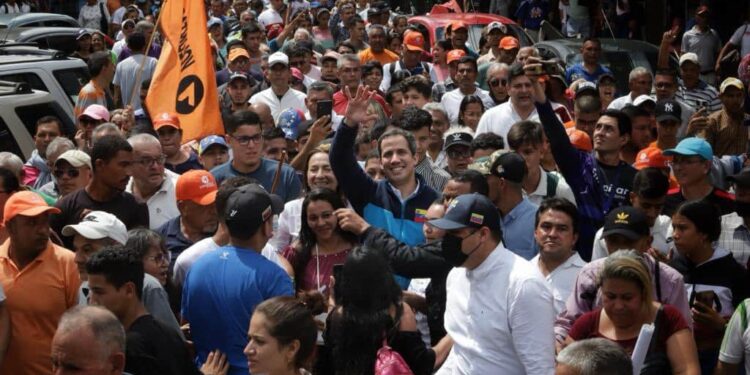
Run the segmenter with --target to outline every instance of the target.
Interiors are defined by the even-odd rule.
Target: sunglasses
[[[492,79],[488,81],[489,85],[493,87],[498,87],[499,85],[506,86],[508,82],[507,79]]]
[[[80,175],[80,171],[77,169],[54,169],[53,174],[56,178],[61,179],[64,175],[68,174],[66,175],[71,178],[76,178]]]

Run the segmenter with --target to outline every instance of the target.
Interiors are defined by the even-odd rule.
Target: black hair
[[[473,154],[476,150],[481,149],[490,149],[497,150],[505,148],[505,143],[501,135],[489,132],[480,134],[473,138],[470,148],[470,152]]]
[[[481,172],[471,169],[466,169],[468,170],[461,171],[450,179],[457,182],[466,183],[470,183],[470,193],[478,193],[487,197],[489,193],[489,188],[488,183],[485,176]]]
[[[308,58],[312,53],[313,52],[309,49],[297,45],[287,50],[287,54],[289,59],[297,57]]]
[[[90,76],[95,77],[99,76],[104,68],[112,64],[113,64],[111,56],[109,52],[100,51],[92,54],[89,57],[87,64]]]
[[[420,75],[415,75],[405,79],[401,82],[402,90],[404,93],[412,89],[416,91],[425,98],[431,99],[432,91],[432,85],[424,76]]]
[[[388,127],[386,124],[377,124],[372,128],[370,130],[370,139],[373,140],[379,140],[381,136],[385,133]]]
[[[404,109],[402,113],[401,117],[399,121],[402,129],[412,132],[417,131],[425,127],[429,128],[431,126],[432,120],[430,113],[422,109],[417,108],[413,106],[409,106]]]
[[[383,74],[383,66],[376,60],[371,60],[373,61],[369,61],[363,65],[362,66],[362,75],[363,77],[369,74],[373,71],[376,70]]]
[[[398,39],[400,43],[398,44],[403,44],[403,35],[400,33],[395,31],[391,31],[387,33],[387,46],[391,46],[390,45],[394,39]]]
[[[615,118],[618,123],[618,128],[620,136],[627,135],[631,134],[632,127],[630,118],[626,114],[620,110],[614,109],[608,109],[603,112],[601,116],[605,116]]]
[[[390,105],[392,106],[395,98],[394,99],[394,94],[397,93],[403,93],[403,88],[401,83],[397,83],[399,84],[392,84],[386,93],[385,98],[386,102]]]
[[[631,191],[638,196],[648,199],[658,199],[666,196],[669,189],[669,179],[664,173],[657,168],[651,167],[647,167],[638,171],[634,177]]]
[[[334,51],[338,52],[339,48],[342,46],[344,46],[352,50],[352,51],[356,51],[357,50],[350,42],[346,41],[342,41],[338,43],[337,43],[335,47]]]
[[[635,118],[640,117],[650,117],[650,113],[644,108],[640,106],[636,106],[631,104],[624,106],[621,111],[627,115],[632,122]]]
[[[479,96],[472,94],[473,95],[468,95],[463,98],[460,104],[459,110],[458,123],[460,125],[464,125],[463,114],[467,107],[471,104],[479,104],[481,108],[483,114],[486,109],[484,104]]]
[[[347,29],[350,28],[354,27],[357,23],[365,23],[365,21],[357,14],[356,14],[346,23],[348,24],[344,25]]]
[[[357,247],[350,252],[344,264],[340,280],[336,280],[337,287],[336,297],[340,302],[340,309],[334,309],[329,318],[329,323],[325,341],[330,348],[333,360],[333,366],[336,374],[373,374],[377,352],[392,331],[397,330],[402,311],[401,291],[390,268],[388,260],[378,250],[365,247]],[[396,318],[390,316],[390,309],[396,307]]]
[[[57,125],[59,133],[62,135],[64,134],[64,131],[61,120],[57,117],[53,115],[45,115],[37,120],[34,133],[38,132],[38,127],[42,124],[52,123],[53,121]]]
[[[588,42],[592,42],[600,46],[601,46],[601,42],[598,38],[594,37],[588,37],[583,40],[582,46]]]
[[[228,199],[233,192],[238,188],[242,186],[254,183],[258,183],[256,179],[242,176],[234,176],[222,181],[218,188],[215,201],[215,205],[219,219],[223,220],[226,206]]]
[[[243,41],[239,39],[234,39],[230,41],[229,40],[226,44],[226,49],[228,54],[233,48],[242,48],[246,50],[247,50],[247,48]]]
[[[525,144],[540,145],[544,143],[544,132],[540,123],[528,120],[523,120],[512,125],[507,134],[507,139],[509,147],[513,150],[516,150]]]
[[[405,69],[404,69],[396,71],[392,74],[391,79],[391,84],[402,84],[404,81],[412,76],[410,71]],[[403,86],[403,91],[407,91],[407,87]]]
[[[127,46],[131,51],[138,52],[144,51],[146,44],[146,39],[145,35],[141,32],[135,32],[127,38]]]
[[[522,64],[518,62],[514,62],[514,63],[510,65],[509,70],[508,82],[512,82],[515,78],[522,76],[525,76],[525,72]]]
[[[458,60],[458,64],[472,64],[474,68],[474,72],[478,72],[478,68],[477,61],[474,57],[470,56],[467,55],[462,57]]]
[[[105,162],[108,162],[116,156],[119,151],[133,152],[132,146],[121,136],[117,135],[105,135],[97,140],[93,145],[91,153],[91,163],[94,171],[96,171],[96,161],[101,160]]]
[[[551,210],[563,212],[565,214],[571,219],[573,232],[577,234],[579,229],[578,216],[578,211],[576,206],[572,202],[565,198],[559,197],[549,197],[542,201],[535,215],[535,227],[539,226],[540,219],[541,215],[547,211]]]
[[[285,135],[283,130],[279,127],[269,127],[271,128],[264,129],[262,133],[262,138],[263,136],[264,141],[269,141],[273,139],[284,138],[285,138]]]
[[[676,70],[672,68],[660,68],[662,69],[657,69],[653,77],[658,76],[660,76],[658,75],[671,77],[672,81],[676,83],[678,78],[678,74]]]
[[[163,253],[167,251],[164,239],[160,234],[152,230],[145,228],[136,228],[128,232],[128,238],[125,247],[134,255],[140,259],[145,257],[153,243],[157,243]]]
[[[391,129],[387,131],[381,136],[378,139],[377,146],[378,144],[378,153],[382,155],[382,147],[381,147],[383,140],[387,138],[401,136],[406,140],[409,149],[412,155],[416,155],[416,142],[415,138],[412,133],[399,128]]]
[[[256,307],[254,314],[262,314],[266,321],[266,328],[270,336],[276,339],[280,347],[286,346],[295,341],[299,342],[299,347],[293,359],[294,367],[299,368],[307,367],[314,353],[318,332],[310,301],[300,300],[290,296],[279,296],[264,301]],[[301,298],[306,299],[303,294]]]
[[[11,170],[6,168],[0,167],[0,181],[2,181],[0,188],[2,188],[2,192],[9,194],[9,195],[16,192],[20,190],[20,184],[18,178]]]
[[[298,291],[302,288],[300,282],[304,280],[305,270],[308,264],[312,260],[313,250],[317,244],[317,239],[314,232],[307,223],[307,210],[310,203],[316,201],[324,201],[329,203],[332,207],[334,211],[342,208],[346,208],[346,202],[339,193],[326,188],[315,188],[306,194],[302,204],[300,219],[299,242],[301,247],[293,249],[298,253],[294,258],[293,267]],[[335,231],[346,241],[351,244],[355,244],[359,242],[357,236],[350,232],[341,230],[337,225]]]
[[[259,23],[253,21],[244,26],[241,31],[241,39],[244,40],[250,34],[255,33],[257,32],[262,34],[263,30]]]
[[[719,209],[713,204],[704,199],[696,201],[689,201],[685,202],[678,207],[674,214],[683,216],[693,223],[697,231],[706,235],[709,242],[713,242],[719,239],[721,231],[721,217]]]
[[[380,159],[380,154],[379,156],[378,150],[373,149],[366,155],[365,160],[365,164],[371,159]]]
[[[254,112],[250,110],[240,110],[236,111],[227,117],[225,122],[226,133],[230,135],[237,131],[239,127],[247,125],[256,126],[262,129],[260,119],[258,115]]]
[[[115,245],[105,247],[101,250],[90,257],[86,263],[86,272],[90,275],[102,275],[108,283],[119,289],[128,282],[133,283],[137,298],[141,301],[144,278],[144,268],[142,259],[136,256],[123,245]]]

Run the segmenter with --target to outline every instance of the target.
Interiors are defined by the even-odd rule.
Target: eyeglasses
[[[446,151],[447,156],[452,159],[466,158],[470,157],[471,154],[469,149],[451,149]]]
[[[261,142],[262,141],[262,137],[261,133],[253,136],[238,136],[240,137],[230,135],[230,137],[236,140],[239,145],[244,146],[248,146],[250,142],[257,144]]]
[[[155,164],[159,165],[163,165],[164,164],[166,160],[166,155],[162,155],[158,157],[144,157],[138,160],[134,160],[134,163],[139,164],[145,167],[148,167],[155,163]]]
[[[488,81],[488,82],[491,87],[498,87],[499,85],[504,86],[506,86],[508,82],[507,79],[492,79]]]
[[[675,157],[675,158],[667,163],[670,167],[677,165],[693,164],[697,164],[705,161],[701,158],[681,158]]]
[[[171,253],[167,252],[162,252],[164,253],[159,253],[158,255],[152,256],[147,256],[146,259],[154,262],[158,264],[165,263],[171,263]]]
[[[72,178],[76,178],[80,175],[80,171],[78,169],[72,168],[70,169],[55,169],[53,172],[54,177],[58,179],[59,179],[63,178],[66,173],[68,177]]]

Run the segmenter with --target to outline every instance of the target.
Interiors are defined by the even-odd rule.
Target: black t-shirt
[[[734,195],[715,187],[710,194],[703,199],[714,205],[719,210],[721,215],[732,213],[735,209],[734,204]],[[664,206],[661,213],[671,217],[680,205],[686,200],[680,188],[675,188],[668,191]]]
[[[195,152],[191,152],[189,157],[186,161],[176,165],[165,163],[165,167],[171,171],[178,174],[182,174],[188,171],[193,170],[202,170],[204,169],[197,156]]]
[[[126,360],[125,371],[137,375],[167,375],[200,374],[190,357],[185,343],[173,329],[156,320],[150,315],[144,315],[133,322],[126,334]]]
[[[626,205],[630,205],[630,201],[629,194],[632,189],[633,180],[637,170],[621,160],[619,166],[614,166],[606,165],[597,161],[597,165],[604,173],[608,182],[602,186],[605,193],[605,200],[604,204],[606,205],[611,196],[611,201],[607,210],[608,212],[614,208]]]
[[[84,210],[97,211],[105,211],[115,216],[124,223],[128,230],[140,227],[149,228],[149,214],[147,204],[138,202],[132,194],[123,191],[110,201],[104,202],[95,201],[86,191],[84,187],[59,200],[55,206],[61,210],[60,214],[51,215],[50,220],[50,226],[56,233],[60,235],[64,226],[79,223],[82,218]],[[63,243],[67,248],[72,249],[72,237],[63,237]]]

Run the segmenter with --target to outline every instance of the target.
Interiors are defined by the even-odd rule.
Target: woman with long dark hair
[[[297,291],[318,291],[327,296],[330,292],[329,285],[334,265],[343,264],[350,249],[354,247],[358,240],[356,236],[339,228],[335,210],[346,207],[341,195],[327,188],[316,188],[309,192],[302,203],[301,224],[298,241],[283,250],[282,255],[292,264],[294,271]]]
[[[458,125],[464,126],[470,128],[472,133],[475,132],[481,117],[485,110],[484,105],[480,97],[475,95],[467,95],[462,100],[460,106],[458,120]]]
[[[417,330],[414,314],[409,306],[402,302],[402,294],[387,261],[379,251],[358,246],[347,257],[339,278],[335,280],[335,298],[336,306],[330,311],[325,337],[328,358],[336,375],[357,374],[367,375],[374,374],[376,365],[383,365],[376,359],[387,351],[392,359],[397,352],[415,375],[431,374],[435,363],[435,352],[425,347]]]

